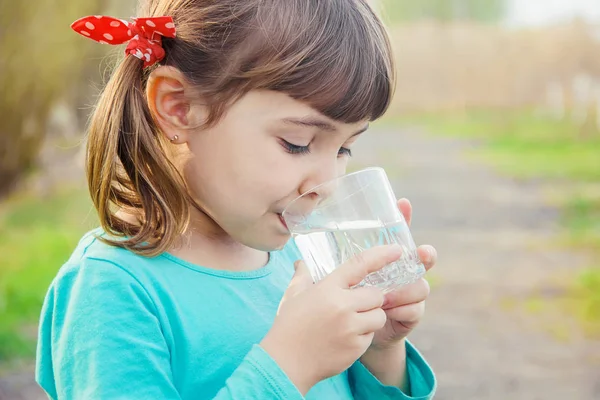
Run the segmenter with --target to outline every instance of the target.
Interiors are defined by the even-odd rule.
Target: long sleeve
[[[349,380],[351,389],[356,400],[380,399],[399,400],[428,400],[433,398],[436,388],[436,382],[434,374],[432,370],[421,355],[411,343],[406,340],[407,370],[411,391],[410,395],[404,393],[397,387],[384,385],[359,361],[352,365],[348,372]]]
[[[304,398],[294,385],[270,356],[260,346],[255,345],[231,377],[228,379],[224,388],[220,390],[214,400],[246,399],[253,400],[273,399],[290,400],[303,400]]]
[[[85,258],[76,265],[67,265],[54,281],[47,294],[41,316],[36,369],[36,380],[52,399],[178,399],[182,398],[173,378],[169,345],[166,341],[153,299],[137,279],[117,264],[104,260]],[[219,391],[215,400],[280,399],[302,399],[301,395],[277,364],[259,346],[255,345]],[[193,398],[204,399],[202,392]],[[200,370],[198,374],[207,372]]]

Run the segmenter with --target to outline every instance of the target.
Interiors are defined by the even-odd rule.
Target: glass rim
[[[381,167],[370,167],[364,168],[360,170],[348,173],[328,180],[306,191],[297,197],[288,204],[284,209],[280,215],[285,218],[285,216],[290,208],[292,206],[299,200],[303,198],[307,195],[317,190],[334,182],[347,179],[352,177],[361,173],[378,171],[379,172],[383,172],[385,175],[385,170]],[[315,207],[316,210],[319,207]]]

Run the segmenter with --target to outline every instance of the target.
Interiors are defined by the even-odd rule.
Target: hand
[[[367,349],[373,341],[374,333],[383,327],[387,319],[385,312],[381,309],[384,299],[381,289],[369,287],[350,289],[355,285],[362,281],[365,276],[400,258],[402,250],[398,245],[376,247],[366,250],[337,269],[315,285],[303,261],[299,261],[295,264],[296,272],[282,300],[272,327],[261,343],[264,350],[274,359],[300,391],[304,394],[317,382],[340,373],[350,367]]]
[[[386,312],[387,320],[384,327],[375,333],[373,342],[369,349],[378,350],[385,350],[403,340],[419,322],[424,313],[425,305],[425,301],[431,291],[428,283],[423,277],[417,281],[413,283],[399,288],[391,292],[386,294],[384,304],[381,308]],[[423,245],[418,247],[418,255],[427,270],[431,269],[435,264],[437,260],[437,253],[434,247],[427,245]],[[409,226],[410,226],[412,214],[412,207],[410,203],[407,199],[402,199],[398,201],[398,206]]]

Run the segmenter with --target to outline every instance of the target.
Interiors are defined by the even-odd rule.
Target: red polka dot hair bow
[[[164,58],[165,54],[162,44],[162,37],[176,38],[176,32],[172,17],[167,16],[144,18],[132,18],[131,22],[107,16],[86,16],[72,23],[71,27],[74,31],[99,43],[115,45],[129,42],[124,53],[130,54],[144,61],[144,67],[150,66]]]

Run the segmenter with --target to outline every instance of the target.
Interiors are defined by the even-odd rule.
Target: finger
[[[426,279],[421,279],[411,284],[406,285],[399,288],[386,294],[384,303],[381,307],[385,310],[421,302],[427,299],[430,292],[430,287]]]
[[[381,289],[374,287],[360,287],[350,291],[350,301],[352,305],[352,309],[358,312],[362,312],[369,311],[376,308],[380,308],[383,304],[384,300],[384,295]]]
[[[408,226],[410,227],[412,216],[412,206],[409,200],[405,198],[401,198],[403,199],[398,200],[397,205],[399,209],[404,217],[406,221]]]
[[[357,321],[356,332],[361,335],[371,333],[383,328],[388,318],[385,311],[380,308],[375,308],[375,309],[357,314]]]
[[[348,261],[333,271],[325,280],[332,282],[336,285],[343,288],[350,288],[361,282],[367,275],[380,269],[384,266],[398,260],[402,253],[402,248],[398,245],[394,244],[370,248],[359,254],[353,257]]]
[[[423,300],[422,302],[406,305],[387,310],[385,310],[388,319],[398,322],[410,329],[419,322],[424,314],[425,308],[425,303]]]
[[[296,294],[304,290],[309,287],[313,284],[313,280],[308,269],[303,261],[299,260],[294,264],[295,272],[289,284],[285,294],[287,296]]]
[[[437,260],[437,250],[433,246],[427,245],[421,245],[417,250],[419,258],[423,264],[426,270],[430,269],[436,264]]]

